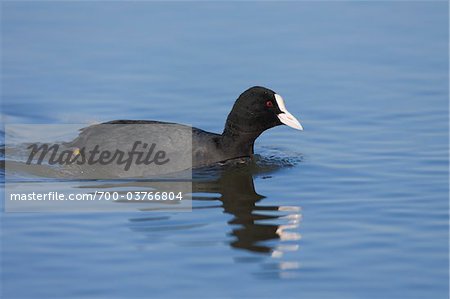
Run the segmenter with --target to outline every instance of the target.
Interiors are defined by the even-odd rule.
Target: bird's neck
[[[227,123],[223,132],[221,136],[221,146],[225,148],[230,151],[235,152],[237,156],[250,156],[254,154],[253,146],[254,148],[254,143],[257,138],[262,132],[256,131],[255,132],[243,130],[237,126],[232,125]]]

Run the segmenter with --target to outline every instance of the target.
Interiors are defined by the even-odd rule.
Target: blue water
[[[15,2],[3,1],[2,6],[2,123],[87,123],[117,119],[155,119],[184,123],[219,133],[235,98],[253,84],[267,86],[282,95],[290,112],[300,118],[305,129],[302,133],[284,126],[271,129],[257,140],[255,165],[206,173],[192,183],[195,192],[192,213],[127,212],[123,213],[2,213],[2,298],[233,298],[449,298],[448,112],[448,2],[238,2],[233,4],[206,2]],[[89,183],[79,181],[63,183],[75,191]]]

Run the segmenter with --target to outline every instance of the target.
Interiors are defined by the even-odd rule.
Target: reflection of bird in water
[[[228,244],[234,248],[248,250],[253,252],[270,254],[274,257],[279,257],[286,251],[296,250],[298,245],[264,242],[269,240],[294,241],[300,238],[299,233],[291,230],[297,228],[300,220],[299,207],[290,207],[262,205],[257,204],[265,197],[255,191],[253,175],[259,175],[266,171],[274,170],[269,168],[263,169],[252,162],[244,161],[240,165],[228,165],[204,169],[194,172],[192,184],[192,200],[197,201],[215,201],[220,200],[224,213],[234,216],[228,223],[232,228],[229,234],[233,238]],[[89,186],[89,188],[121,188],[146,189],[156,187],[154,182],[125,182],[114,184],[108,183],[107,185]],[[134,223],[139,223],[139,231],[149,232],[155,229],[155,221],[160,220],[160,217],[153,218],[148,214],[130,220]],[[151,227],[143,229],[142,224],[148,222]],[[182,225],[178,229],[184,229],[192,227],[191,225]],[[211,208],[217,208],[216,204]]]
[[[245,249],[251,251],[268,253],[274,251],[271,247],[260,243],[272,239],[279,239],[278,231],[280,227],[276,224],[271,224],[269,220],[277,220],[281,215],[270,214],[264,214],[264,211],[279,211],[279,206],[258,206],[257,203],[265,197],[255,192],[253,179],[250,167],[236,167],[223,171],[217,180],[193,184],[193,191],[202,192],[207,192],[212,189],[221,194],[219,199],[222,203],[225,213],[235,216],[228,223],[231,225],[237,225],[230,234],[236,238],[229,244],[235,248]],[[259,223],[265,219],[265,223]]]
[[[267,254],[276,259],[280,258],[286,253],[299,250],[298,241],[301,235],[293,229],[297,229],[301,219],[300,208],[296,206],[263,205],[259,204],[264,197],[255,191],[253,175],[261,174],[262,169],[254,164],[238,167],[232,167],[221,172],[216,180],[193,184],[193,190],[200,192],[207,192],[211,189],[221,194],[219,198],[225,213],[232,215],[234,217],[227,223],[233,228],[229,234],[234,238],[228,243],[234,248],[261,254]],[[281,278],[290,278],[295,277],[295,270],[299,268],[299,262],[294,260],[279,260],[276,262],[267,264],[265,270],[256,274],[264,276],[271,275]],[[245,258],[235,258],[235,262],[250,262]]]

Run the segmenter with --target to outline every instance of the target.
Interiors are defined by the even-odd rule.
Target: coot
[[[151,139],[151,143],[174,149],[167,155],[181,161],[176,161],[180,169],[189,164],[185,162],[187,155],[192,156],[192,168],[204,166],[219,162],[229,161],[233,159],[252,157],[254,150],[254,143],[258,136],[266,130],[283,124],[299,130],[303,130],[302,124],[287,110],[282,97],[273,91],[264,87],[256,86],[248,89],[241,94],[235,102],[232,109],[227,118],[222,134],[211,133],[200,129],[178,124],[157,121],[143,120],[116,120],[84,128],[78,137],[72,142],[71,146],[80,148],[90,144],[101,144],[103,148],[113,148],[118,141],[132,143],[137,138],[144,141]],[[189,143],[189,153],[182,148]],[[147,125],[140,129],[136,129],[138,124]]]

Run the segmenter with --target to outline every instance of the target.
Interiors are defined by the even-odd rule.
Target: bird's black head
[[[296,118],[287,111],[282,97],[271,90],[263,87],[256,86],[248,89],[242,93],[236,101],[227,119],[224,132],[233,132],[234,134],[247,133],[258,135],[270,128],[284,124],[299,130],[303,130],[302,126]]]

